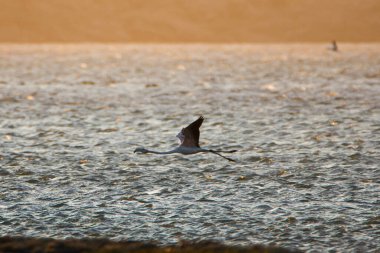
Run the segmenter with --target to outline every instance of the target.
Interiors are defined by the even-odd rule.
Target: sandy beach
[[[380,2],[376,0],[321,0],[317,1],[309,0],[294,0],[290,1],[280,0],[196,0],[192,1],[182,0],[153,0],[149,1],[119,0],[104,1],[88,0],[77,1],[73,0],[0,0],[0,42],[28,43],[65,42],[129,42],[162,43],[175,42],[232,43],[272,42],[328,42],[335,39],[340,42],[374,42],[380,40]]]

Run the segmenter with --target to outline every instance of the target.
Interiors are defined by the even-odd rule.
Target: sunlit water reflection
[[[328,51],[324,45],[244,45],[240,46],[190,45],[53,45],[48,46],[14,45],[0,45],[0,152],[0,234],[57,237],[108,237],[114,239],[155,240],[165,243],[174,243],[181,239],[212,239],[234,244],[271,243],[293,248],[321,251],[338,250],[375,251],[380,243],[380,150],[380,45],[341,45],[338,53]],[[206,119],[201,129],[201,145],[210,148],[229,147],[240,151],[230,156],[239,161],[232,163],[211,154],[158,156],[132,154],[135,148],[141,146],[158,150],[168,150],[177,145],[176,133],[202,113]]]

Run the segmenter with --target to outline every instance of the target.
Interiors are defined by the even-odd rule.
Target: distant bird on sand
[[[337,52],[338,51],[338,47],[336,41],[334,40],[333,39],[330,50]]]
[[[146,154],[144,153],[163,154],[169,154],[178,153],[186,155],[200,153],[212,153],[224,158],[230,161],[236,161],[232,159],[224,156],[220,154],[221,152],[228,153],[232,153],[238,151],[236,150],[225,151],[221,150],[214,150],[201,148],[199,145],[199,141],[200,133],[199,129],[203,122],[204,119],[201,115],[198,119],[185,128],[183,128],[177,136],[180,140],[181,144],[176,148],[170,151],[164,152],[159,152],[150,150],[140,147],[134,150],[134,153],[141,153]]]

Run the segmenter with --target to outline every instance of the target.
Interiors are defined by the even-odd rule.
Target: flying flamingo
[[[224,156],[220,154],[221,152],[228,153],[232,153],[238,150],[233,150],[227,151],[206,149],[199,147],[199,141],[200,133],[199,129],[202,124],[204,119],[202,115],[198,119],[185,128],[184,128],[178,133],[176,137],[180,139],[181,145],[172,150],[165,152],[161,152],[149,150],[142,147],[136,148],[134,151],[135,154],[136,152],[146,154],[144,153],[163,154],[169,154],[178,153],[186,155],[200,153],[212,153],[224,158],[230,161],[236,161],[232,159]]]

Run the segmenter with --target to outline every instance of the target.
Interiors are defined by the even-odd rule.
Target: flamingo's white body
[[[142,153],[165,154],[169,154],[178,153],[186,155],[200,153],[207,153],[205,152],[216,154],[230,161],[235,161],[232,159],[224,156],[219,153],[222,152],[231,153],[236,152],[236,150],[226,151],[222,151],[218,150],[218,151],[201,148],[199,145],[199,138],[200,134],[199,129],[204,119],[201,115],[197,120],[192,123],[187,127],[182,129],[177,136],[181,142],[180,146],[172,150],[164,152],[160,152],[146,149],[141,147],[134,150],[134,152]]]

